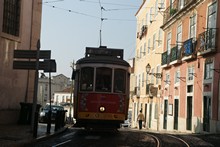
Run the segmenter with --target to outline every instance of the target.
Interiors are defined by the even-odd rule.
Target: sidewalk
[[[38,129],[37,138],[33,138],[33,133],[31,130],[31,125],[15,125],[17,124],[11,125],[0,125],[0,147],[22,147],[24,144],[32,142],[41,140],[51,136],[55,135],[64,131],[67,130],[67,127],[62,128],[59,130],[55,132],[54,131],[54,124],[51,125],[51,127],[50,134],[47,134],[47,124],[38,123]]]

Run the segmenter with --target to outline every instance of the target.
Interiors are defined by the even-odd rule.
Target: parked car
[[[121,124],[122,129],[123,128],[127,127],[131,127],[131,125],[129,121],[130,120],[125,120],[124,123]]]
[[[42,122],[43,123],[48,121],[48,114],[50,109],[50,105],[46,105],[41,111],[39,117],[39,122]],[[61,111],[59,110],[64,111],[65,111],[63,106],[51,105],[51,121],[54,122],[55,122],[56,117],[57,113],[57,111]],[[66,117],[63,119],[66,120]]]

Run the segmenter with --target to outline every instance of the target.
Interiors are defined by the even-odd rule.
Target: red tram
[[[98,48],[86,47],[86,53],[84,58],[79,59],[76,63],[75,75],[74,98],[74,117],[76,120],[76,126],[80,127],[91,128],[119,128],[121,123],[123,123],[127,118],[128,113],[129,97],[130,66],[128,62],[123,59],[123,49],[111,49],[102,46]]]

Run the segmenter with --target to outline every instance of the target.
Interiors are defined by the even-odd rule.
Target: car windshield
[[[63,110],[65,109],[61,106],[56,106],[52,105],[51,107],[52,111],[55,110]],[[50,109],[50,105],[46,105],[44,109],[45,110],[49,110]]]

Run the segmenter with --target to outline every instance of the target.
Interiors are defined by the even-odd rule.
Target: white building
[[[54,92],[54,99],[53,104],[56,105],[60,105],[64,106],[65,110],[67,110],[67,115],[69,118],[69,116],[73,117],[73,108],[71,104],[73,104],[73,100],[74,94],[73,96],[73,91],[71,91],[71,88],[67,88],[61,91],[58,91]]]

